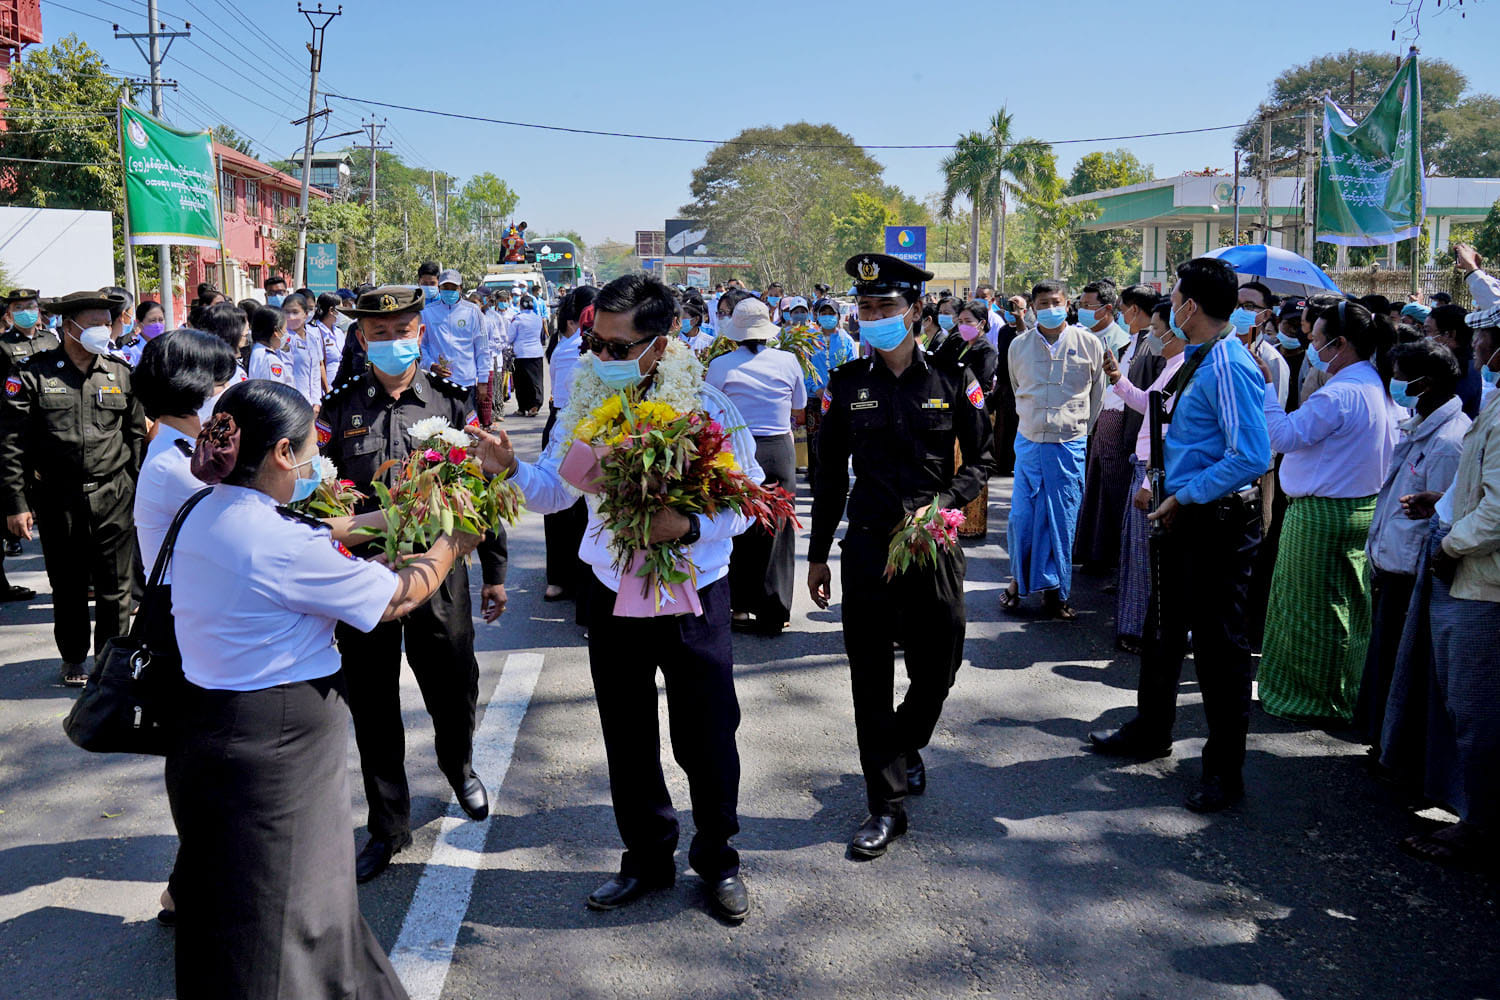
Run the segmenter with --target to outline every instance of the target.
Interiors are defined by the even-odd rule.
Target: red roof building
[[[225,259],[221,262],[217,248],[196,248],[186,267],[185,286],[189,299],[195,297],[198,283],[208,282],[236,301],[261,289],[267,277],[277,272],[275,247],[278,239],[285,234],[294,234],[301,188],[301,181],[216,141],[212,148],[219,167],[222,237]],[[328,200],[330,195],[317,188],[310,188],[310,197]]]

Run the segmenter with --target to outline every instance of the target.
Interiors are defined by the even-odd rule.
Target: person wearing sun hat
[[[432,721],[437,762],[466,814],[477,821],[488,814],[487,790],[472,768],[472,741],[477,711],[478,671],[468,572],[458,564],[432,600],[400,619],[384,622],[365,632],[342,623],[335,627],[366,793],[370,838],[355,860],[357,881],[368,882],[385,870],[394,854],[410,843],[410,793],[404,766],[404,731],[399,686],[403,644]],[[477,423],[468,389],[421,367],[423,292],[408,286],[384,286],[366,292],[344,311],[359,321],[355,332],[368,358],[368,369],[340,383],[324,397],[315,424],[321,454],[367,498],[356,507],[361,514],[378,508],[372,481],[389,486],[415,444],[408,430],[420,421],[435,418],[459,429]],[[506,534],[499,524],[478,547],[482,570],[481,615],[493,623],[505,608]]]
[[[52,590],[54,635],[62,661],[61,675],[64,685],[81,687],[88,677],[83,665],[89,653],[89,589],[95,598],[94,649],[96,656],[109,639],[127,632],[134,543],[132,512],[135,481],[145,448],[146,425],[143,409],[133,393],[130,366],[109,354],[112,316],[124,303],[118,296],[82,291],[41,302],[48,312],[62,316],[62,345],[34,355],[6,375],[0,395],[0,502],[9,535],[29,540],[41,528],[44,560]]]

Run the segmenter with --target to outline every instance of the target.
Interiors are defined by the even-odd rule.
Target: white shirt
[[[385,567],[347,555],[333,541],[329,531],[280,514],[272,497],[256,489],[221,484],[189,514],[180,532],[173,555],[173,612],[185,676],[194,684],[208,689],[249,691],[331,675],[340,669],[340,658],[332,638],[336,620],[368,633],[378,623],[396,590],[397,576]]]
[[[312,320],[309,324],[309,329],[320,338],[327,375],[328,384],[332,386],[336,384],[336,380],[344,349],[347,335],[346,330],[335,325],[326,325]]]
[[[542,358],[545,353],[545,346],[543,342],[543,320],[536,312],[524,311],[517,314],[511,324],[511,343],[514,356],[519,359]]]
[[[807,396],[801,365],[792,353],[767,346],[755,352],[742,345],[730,354],[720,356],[710,363],[706,377],[708,384],[723,391],[735,405],[753,437],[784,435],[791,431],[791,410],[806,408]]]
[[[252,347],[248,365],[248,377],[254,379],[266,379],[281,382],[286,385],[295,386],[292,361],[282,352],[272,350],[264,344],[256,343]]]
[[[323,396],[323,346],[321,337],[313,326],[305,325],[303,331],[285,331],[286,342],[282,349],[282,355],[291,361],[291,384],[313,405],[319,405]]]
[[[1139,338],[1127,331],[1131,338],[1118,362],[1119,369],[1124,373],[1128,373],[1139,350],[1143,346],[1144,338]],[[1102,407],[1104,411],[1113,410],[1123,412],[1125,405],[1125,401],[1116,391],[1105,395]]]
[[[1286,414],[1277,399],[1274,385],[1266,384],[1264,405],[1271,447],[1285,456],[1280,471],[1280,483],[1289,497],[1358,498],[1375,496],[1380,490],[1398,440],[1398,426],[1403,414],[1386,393],[1382,379],[1372,364],[1364,360],[1341,370],[1291,414]]]
[[[571,446],[573,429],[558,427],[546,449],[536,463],[519,462],[513,480],[525,496],[527,509],[535,513],[547,514],[570,508],[582,494],[562,479],[557,468]],[[685,550],[696,570],[697,585],[701,589],[726,576],[734,537],[744,532],[751,522],[747,517],[726,510],[712,517],[699,516],[700,539]],[[755,459],[755,443],[733,403],[720,391],[706,384],[699,395],[703,411],[729,432],[731,449],[744,474],[754,483],[763,483],[766,477]],[[596,577],[612,591],[619,591],[622,574],[613,567],[614,555],[610,549],[612,534],[605,531],[599,512],[597,496],[587,494],[588,520],[578,557],[592,568]]]
[[[1276,348],[1259,335],[1255,335],[1247,349],[1264,363],[1270,371],[1272,379],[1271,383],[1275,388],[1279,406],[1284,409],[1288,400],[1291,377],[1290,366]]]
[[[165,423],[158,423],[156,434],[150,443],[136,485],[133,515],[143,565],[148,577],[154,565],[161,545],[175,515],[185,501],[206,485],[190,472],[190,454],[177,446],[179,441],[193,442],[187,436]],[[166,578],[170,580],[170,569]]]
[[[551,375],[551,394],[552,404],[560,410],[566,407],[570,401],[573,381],[576,372],[580,365],[587,362],[580,354],[582,339],[581,330],[576,330],[573,334],[559,340],[553,352],[550,365]]]

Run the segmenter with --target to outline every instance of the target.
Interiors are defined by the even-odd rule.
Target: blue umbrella
[[[1259,277],[1275,292],[1307,295],[1323,292],[1343,295],[1334,281],[1316,264],[1291,251],[1263,244],[1249,244],[1220,248],[1209,252],[1204,256],[1222,259],[1241,275]]]

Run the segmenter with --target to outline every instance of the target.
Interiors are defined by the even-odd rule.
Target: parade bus
[[[547,238],[543,239],[528,239],[528,250],[535,254],[535,267],[541,271],[552,286],[577,287],[584,283],[584,267],[574,243],[566,239]]]

